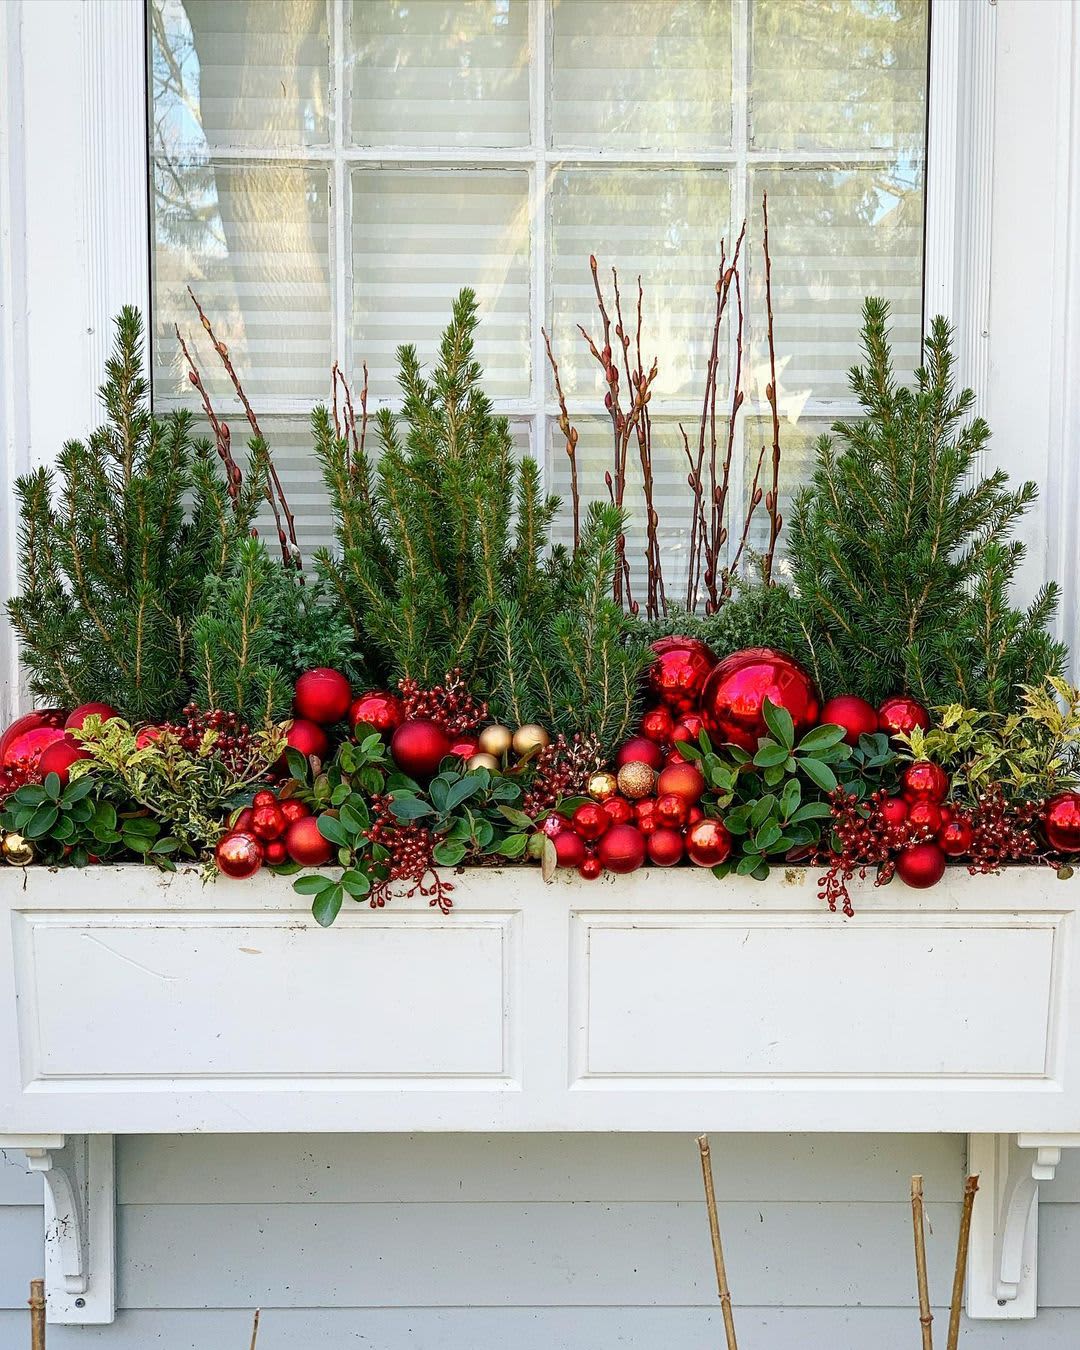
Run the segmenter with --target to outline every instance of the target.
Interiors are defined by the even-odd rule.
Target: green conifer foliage
[[[176,715],[187,701],[192,622],[202,596],[205,579],[221,574],[253,517],[261,487],[254,480],[230,494],[209,443],[192,439],[192,414],[178,411],[158,420],[148,411],[142,367],[142,322],[137,310],[127,306],[116,321],[116,339],[101,395],[108,421],[85,440],[66,443],[54,471],[42,468],[17,481],[20,510],[20,594],[8,602],[8,613],[20,639],[33,693],[43,701],[69,707],[105,697],[133,721],[157,721]]]
[[[981,476],[980,458],[991,434],[982,418],[970,418],[974,393],[955,390],[950,325],[942,318],[934,319],[913,389],[898,383],[892,366],[885,301],[870,298],[864,303],[864,365],[851,370],[851,385],[866,413],[861,420],[834,424],[836,439],[821,437],[812,483],[798,496],[786,533],[802,652],[826,693],[852,691],[875,702],[896,691],[908,691],[930,706],[954,702],[1000,712],[1016,708],[1023,687],[1062,671],[1067,652],[1046,631],[1057,604],[1057,586],[1045,586],[1027,611],[1010,606],[1010,588],[1025,549],[1010,533],[1038,495],[1034,482],[1010,490],[1003,470]]]

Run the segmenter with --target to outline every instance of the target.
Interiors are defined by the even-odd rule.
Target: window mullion
[[[749,97],[748,92],[749,0],[733,0],[732,23],[732,142],[735,154],[732,189],[731,236],[736,237],[741,223],[747,220],[748,232],[743,248],[749,250]],[[737,546],[746,509],[746,417],[745,411],[736,420],[726,506],[728,535],[726,553],[729,562]],[[734,338],[728,345],[728,381],[727,410],[731,409],[731,388],[734,378],[736,350]],[[743,388],[748,386],[750,346],[748,330],[744,335]],[[747,293],[744,297],[744,309],[749,313],[750,266],[742,268],[742,275],[747,278]],[[733,320],[729,325],[729,332],[736,332]]]
[[[351,324],[352,252],[348,224],[351,217],[350,184],[343,152],[346,138],[345,121],[348,111],[348,96],[345,86],[347,20],[345,10],[347,0],[327,0],[331,8],[332,55],[333,153],[332,173],[333,195],[333,252],[332,267],[334,282],[332,287],[333,321],[333,355],[348,379],[352,377]]]
[[[529,0],[529,30],[531,115],[530,120],[533,155],[530,179],[530,322],[532,341],[531,389],[534,407],[532,452],[539,466],[543,491],[550,491],[548,468],[548,427],[545,413],[546,351],[541,326],[547,324],[547,275],[548,225],[547,186],[548,160],[548,0]]]

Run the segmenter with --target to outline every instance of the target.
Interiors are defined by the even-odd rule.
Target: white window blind
[[[395,400],[394,348],[409,340],[429,359],[459,287],[476,288],[484,317],[478,347],[491,395],[512,420],[518,446],[543,461],[549,486],[566,497],[566,460],[539,326],[550,332],[580,435],[579,462],[585,495],[601,495],[611,452],[599,373],[576,329],[597,326],[589,256],[596,254],[605,283],[616,265],[627,299],[643,279],[646,354],[660,361],[652,408],[657,503],[670,593],[678,594],[689,514],[679,422],[693,439],[703,391],[720,242],[749,217],[749,296],[743,368],[746,402],[738,424],[731,514],[739,519],[767,424],[760,197],[768,191],[786,498],[805,473],[815,436],[851,408],[845,372],[857,358],[860,302],[870,292],[891,300],[899,362],[914,365],[920,348],[929,0],[149,0],[153,217],[154,395],[159,408],[191,400],[173,329],[202,338],[186,289],[190,283],[229,349],[268,434],[307,548],[327,540],[330,526],[303,424],[313,402],[328,397],[331,362],[358,378],[362,361],[370,368],[372,407]],[[238,439],[245,431],[227,380],[202,342],[199,364]],[[735,363],[728,343],[721,348],[721,409]]]

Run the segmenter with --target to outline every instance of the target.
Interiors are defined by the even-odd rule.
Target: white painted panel
[[[744,1075],[952,1075],[1043,1075],[1047,1071],[1054,947],[1054,928],[938,922],[926,916],[888,925],[889,981],[883,981],[881,926],[868,921],[843,928],[824,920],[782,925],[732,916],[635,916],[579,917],[577,941],[585,945],[579,1000],[587,1010],[582,1075],[730,1077]],[[994,1008],[994,1036],[986,1036],[983,1016]]]

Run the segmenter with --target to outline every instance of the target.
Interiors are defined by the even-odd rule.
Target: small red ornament
[[[647,739],[661,745],[671,741],[675,727],[674,719],[668,707],[662,706],[648,711],[643,715],[640,725],[640,733]]]
[[[110,705],[100,702],[88,702],[73,710],[64,723],[65,729],[72,730],[81,730],[87,718],[91,716],[98,716],[103,723],[121,716],[118,711]]]
[[[937,837],[937,841],[942,850],[947,856],[954,857],[964,856],[970,853],[974,838],[974,831],[971,821],[962,816],[955,816],[950,820],[944,823]]]
[[[1080,793],[1066,790],[1045,802],[1043,822],[1045,834],[1050,845],[1056,852],[1067,853],[1080,852]]]
[[[252,807],[272,805],[278,805],[278,800],[276,794],[272,791],[268,789],[263,789],[255,793],[252,799]]]
[[[943,826],[948,825],[954,818],[956,813],[952,805],[943,801],[940,805]]]
[[[896,873],[905,884],[913,888],[922,889],[931,887],[940,881],[946,870],[946,856],[937,843],[930,842],[913,845],[902,850],[896,859]]]
[[[878,731],[878,713],[871,704],[859,697],[852,695],[841,695],[829,699],[821,709],[820,718],[821,723],[841,726],[845,732],[845,741],[849,744],[855,746],[863,734],[872,734]]]
[[[885,700],[878,708],[878,729],[893,737],[900,735],[909,735],[916,727],[927,729],[930,725],[930,718],[928,712],[917,700],[905,695],[895,695]]]
[[[661,771],[657,785],[657,792],[661,795],[671,793],[679,794],[688,804],[699,800],[706,786],[704,778],[696,765],[684,762],[667,766]]]
[[[585,880],[597,880],[603,872],[603,866],[599,858],[594,854],[588,854],[578,866],[578,875]]]
[[[646,837],[641,831],[630,824],[613,826],[606,832],[597,845],[597,855],[603,867],[614,873],[629,873],[641,867],[646,858]]]
[[[907,817],[907,823],[912,829],[936,834],[942,827],[943,823],[941,810],[937,803],[925,798],[920,798],[910,804]]]
[[[450,755],[464,760],[468,760],[478,753],[478,741],[474,738],[462,737],[453,742],[450,747]]]
[[[266,864],[270,866],[279,866],[285,863],[288,858],[287,849],[282,839],[274,839],[264,843],[264,855]]]
[[[941,766],[930,761],[917,761],[908,765],[902,776],[902,788],[904,797],[910,802],[925,800],[940,804],[945,798],[949,790],[950,782],[948,775]]]
[[[292,723],[286,737],[287,746],[296,749],[306,758],[324,759],[329,751],[329,740],[324,730],[316,723],[308,719],[296,718]]]
[[[45,746],[60,738],[67,714],[61,709],[35,710],[22,716],[8,726],[0,736],[0,766],[8,766],[21,759],[36,761]]]
[[[705,729],[715,746],[734,744],[751,753],[757,749],[759,739],[768,733],[763,711],[765,699],[789,711],[797,736],[816,722],[820,705],[818,694],[809,674],[790,656],[769,648],[750,648],[725,657],[711,673],[703,691],[701,708]]]
[[[687,820],[687,827],[692,826],[705,818],[704,812],[699,805],[693,805],[689,808]]]
[[[586,848],[584,840],[572,830],[565,830],[555,837],[553,842],[556,853],[558,867],[579,867],[586,857]]]
[[[38,764],[38,771],[42,778],[51,773],[56,773],[63,785],[68,784],[71,766],[78,761],[91,758],[88,752],[72,739],[65,737],[47,746],[41,754]]]
[[[686,852],[693,863],[699,866],[712,867],[725,862],[731,853],[732,845],[732,837],[722,822],[713,818],[704,818],[689,827],[685,839]]]
[[[275,801],[269,804],[258,804],[253,807],[250,831],[263,842],[280,838],[285,831],[288,821]]]
[[[573,813],[572,822],[573,829],[581,839],[592,842],[600,838],[610,826],[611,821],[602,804],[598,802],[590,801],[580,804]]]
[[[879,807],[880,814],[885,823],[894,828],[898,828],[903,825],[908,816],[909,804],[904,798],[897,796],[884,798]]]
[[[646,835],[650,834],[658,828],[660,823],[656,813],[656,798],[649,797],[635,802],[633,808],[633,820],[639,830]]]
[[[236,812],[231,822],[230,827],[230,832],[245,833],[251,833],[251,825],[254,813],[253,807],[246,807]]]
[[[659,794],[656,800],[655,815],[659,827],[666,827],[681,830],[687,826],[690,804],[684,796],[675,792],[668,792]]]
[[[442,728],[432,721],[424,719],[410,719],[405,721],[395,730],[391,742],[391,755],[398,767],[411,777],[420,778],[429,778],[437,772],[442,759],[450,753],[451,743]]]
[[[622,796],[611,796],[603,802],[603,807],[610,820],[611,824],[626,824],[635,818],[634,806]]]
[[[615,762],[617,767],[621,767],[629,763],[642,762],[657,770],[662,766],[664,757],[660,747],[653,741],[643,736],[637,736],[629,739],[617,752]]]
[[[279,803],[279,808],[285,818],[287,825],[311,815],[310,808],[297,798],[287,798]]]
[[[362,695],[353,701],[349,710],[349,722],[355,728],[362,726],[377,731],[385,737],[392,733],[406,717],[402,700],[392,693],[381,691],[372,691]]]
[[[706,644],[694,638],[682,636],[669,636],[652,643],[655,658],[648,676],[649,689],[654,698],[679,715],[695,710],[710,672],[718,660]]]
[[[541,826],[543,833],[553,839],[563,832],[571,829],[571,820],[563,814],[553,812],[546,816]]]
[[[345,676],[331,668],[316,668],[303,673],[295,683],[294,710],[297,716],[324,725],[331,725],[344,719],[352,701],[351,689]]]
[[[303,866],[320,866],[330,861],[334,855],[334,847],[322,834],[318,828],[317,817],[307,816],[290,824],[285,832],[284,843],[290,858]]]
[[[683,834],[677,829],[668,827],[660,827],[647,836],[646,847],[649,859],[655,865],[663,867],[673,866],[681,860],[684,850]]]
[[[692,712],[683,715],[674,730],[672,739],[676,742],[683,740],[697,741],[703,728],[703,720],[699,713]]]
[[[153,724],[141,727],[136,734],[135,740],[136,748],[140,750],[145,749],[161,738],[164,728]]]
[[[236,879],[244,879],[251,876],[260,869],[264,860],[264,851],[261,843],[252,834],[234,831],[225,835],[218,843],[215,852],[215,861],[220,872],[229,877]]]

